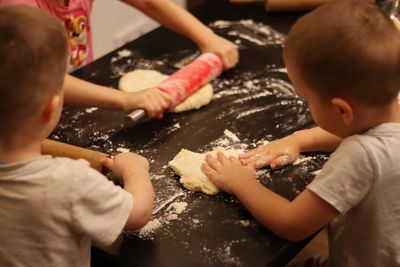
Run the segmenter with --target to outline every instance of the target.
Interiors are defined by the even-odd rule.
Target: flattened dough
[[[154,70],[137,70],[124,74],[119,81],[119,88],[124,91],[129,92],[134,92],[143,90],[149,88],[156,87],[169,76]],[[190,110],[194,109],[198,109],[203,106],[208,104],[212,100],[213,94],[213,89],[211,85],[207,84],[194,93],[173,109],[168,112],[181,112]]]
[[[219,152],[223,152],[227,156],[232,156],[237,157],[244,151],[233,149],[227,150],[221,147],[217,147],[210,152],[202,153],[197,153],[190,151],[186,149],[182,149],[174,158],[174,159],[169,162],[169,165],[180,177],[181,175],[180,182],[186,189],[193,191],[200,191],[209,195],[215,195],[220,191],[208,178],[202,171],[201,168],[202,163],[205,161],[205,155],[208,153],[215,156]]]

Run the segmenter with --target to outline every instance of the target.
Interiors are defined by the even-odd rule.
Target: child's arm
[[[130,153],[123,153],[118,155],[113,159],[108,158],[104,159],[103,164],[117,175],[117,176],[122,178],[124,182],[124,189],[130,193],[134,199],[134,206],[124,228],[126,230],[134,230],[143,227],[151,218],[153,207],[153,188],[150,180],[149,169],[149,164],[146,158]]]
[[[162,118],[164,111],[170,106],[170,96],[167,94],[156,88],[149,89],[133,93],[128,93],[98,85],[79,79],[70,75],[66,75],[64,84],[65,94],[65,101],[71,104],[90,106],[95,106],[105,108],[111,108],[120,109],[128,113],[129,112],[135,109],[145,109],[149,118]]]
[[[212,52],[218,55],[221,59],[225,68],[228,69],[234,67],[237,63],[239,57],[237,47],[231,42],[217,35],[209,28],[184,9],[170,0],[124,0],[122,1],[140,10],[147,15],[160,23],[164,26],[172,30],[185,36],[195,42],[203,52]]]
[[[202,169],[212,182],[218,187],[227,192],[233,193],[259,222],[271,230],[280,237],[293,241],[301,240],[315,232],[327,224],[339,214],[337,210],[313,193],[306,189],[291,202],[266,188],[256,180],[252,169],[242,166],[238,159],[225,157],[221,152],[216,159],[207,154],[206,161],[208,163],[203,164]]]
[[[341,141],[341,138],[331,134],[318,127],[300,131],[281,139],[276,140],[261,146],[251,151],[240,156],[240,159],[243,164],[256,169],[270,165],[271,168],[278,168],[293,162],[298,158],[300,152],[314,151],[327,152],[332,152],[337,148]]]

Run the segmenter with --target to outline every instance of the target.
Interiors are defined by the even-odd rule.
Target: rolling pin
[[[317,7],[327,2],[329,0],[230,0],[230,3],[235,4],[262,3],[267,11],[286,11],[307,10],[312,9]]]
[[[103,173],[103,166],[101,162],[101,158],[102,159],[109,156],[103,153],[91,150],[68,144],[48,139],[46,139],[41,142],[41,153],[46,155],[50,155],[54,157],[67,157],[73,159],[79,159],[81,158],[87,160],[92,168],[102,173]]]
[[[223,70],[223,65],[219,57],[212,53],[204,53],[192,62],[173,74],[159,85],[158,88],[171,96],[171,104],[170,109],[172,109],[206,84],[221,74]],[[142,109],[138,109],[127,115],[136,123],[137,123],[146,117],[146,112]]]

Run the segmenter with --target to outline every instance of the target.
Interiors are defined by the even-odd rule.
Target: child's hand
[[[170,107],[171,101],[171,97],[167,94],[157,88],[150,88],[142,91],[129,93],[125,93],[125,109],[124,107],[125,112],[130,112],[136,109],[143,109],[146,111],[148,118],[153,118],[160,119],[163,117],[163,113]]]
[[[143,227],[151,218],[153,206],[153,196],[154,194],[149,173],[149,164],[146,158],[132,153],[122,153],[115,156],[114,159],[107,158],[103,159],[103,164],[118,176],[122,178],[124,182],[123,189],[131,194],[135,204],[126,222],[124,229],[129,230],[134,230]]]
[[[239,160],[233,157],[227,158],[223,153],[219,152],[216,159],[210,155],[206,155],[206,163],[203,163],[202,170],[207,176],[217,187],[226,192],[232,193],[241,188],[242,184],[247,180],[251,179],[255,179],[254,171],[248,167],[242,166]]]
[[[236,45],[230,41],[219,36],[214,34],[211,38],[209,38],[205,44],[206,45],[204,45],[200,47],[203,52],[210,52],[214,53],[219,56],[222,61],[224,68],[227,69],[233,68],[238,62],[239,60],[239,55],[238,50]]]
[[[109,158],[104,158],[102,162],[104,166],[111,170],[117,176],[122,178],[127,177],[131,174],[137,172],[144,172],[142,171],[149,172],[149,164],[146,158],[140,156],[133,153],[122,153],[117,155],[113,159]]]
[[[291,136],[285,138],[279,139],[269,143],[261,146],[249,152],[244,154],[239,157],[242,164],[252,168],[257,169],[268,166],[268,165],[273,169],[279,168],[285,165],[292,163],[299,157],[300,153],[300,149],[299,145],[296,141],[296,139]]]

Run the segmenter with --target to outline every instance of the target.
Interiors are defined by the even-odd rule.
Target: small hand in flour
[[[103,164],[117,175],[122,178],[124,183],[123,190],[131,194],[135,204],[135,208],[131,210],[124,227],[125,230],[135,230],[145,226],[150,219],[152,214],[154,193],[149,172],[149,164],[146,158],[132,153],[123,153],[116,155],[113,159],[109,158],[103,159]]]
[[[148,172],[149,168],[149,164],[146,158],[133,153],[123,153],[116,155],[113,159],[109,158],[103,159],[102,163],[116,175],[119,177],[124,178],[129,176],[134,173],[139,172]]]
[[[252,150],[251,151],[240,156],[240,160],[242,164],[252,168],[257,169],[269,166],[273,169],[279,168],[288,164],[292,163],[299,157],[300,153],[300,148],[296,142],[289,137],[276,140]]]
[[[203,52],[210,52],[214,53],[219,56],[222,61],[224,68],[227,69],[233,68],[238,62],[239,60],[239,55],[238,50],[236,45],[228,40],[214,34],[211,38],[207,39],[207,42],[203,45],[199,46]]]
[[[163,116],[163,114],[170,106],[171,97],[164,92],[156,88],[151,88],[141,91],[128,93],[124,93],[126,97],[125,98],[125,109],[124,107],[125,112],[130,112],[136,109],[143,109],[146,111],[148,118],[154,118],[161,119]]]
[[[216,159],[207,153],[206,158],[206,163],[203,163],[202,170],[207,176],[217,187],[226,192],[230,193],[234,193],[236,190],[241,188],[242,184],[250,179],[255,179],[254,171],[250,168],[243,166],[237,158],[233,157],[226,157],[223,153],[219,152]]]

